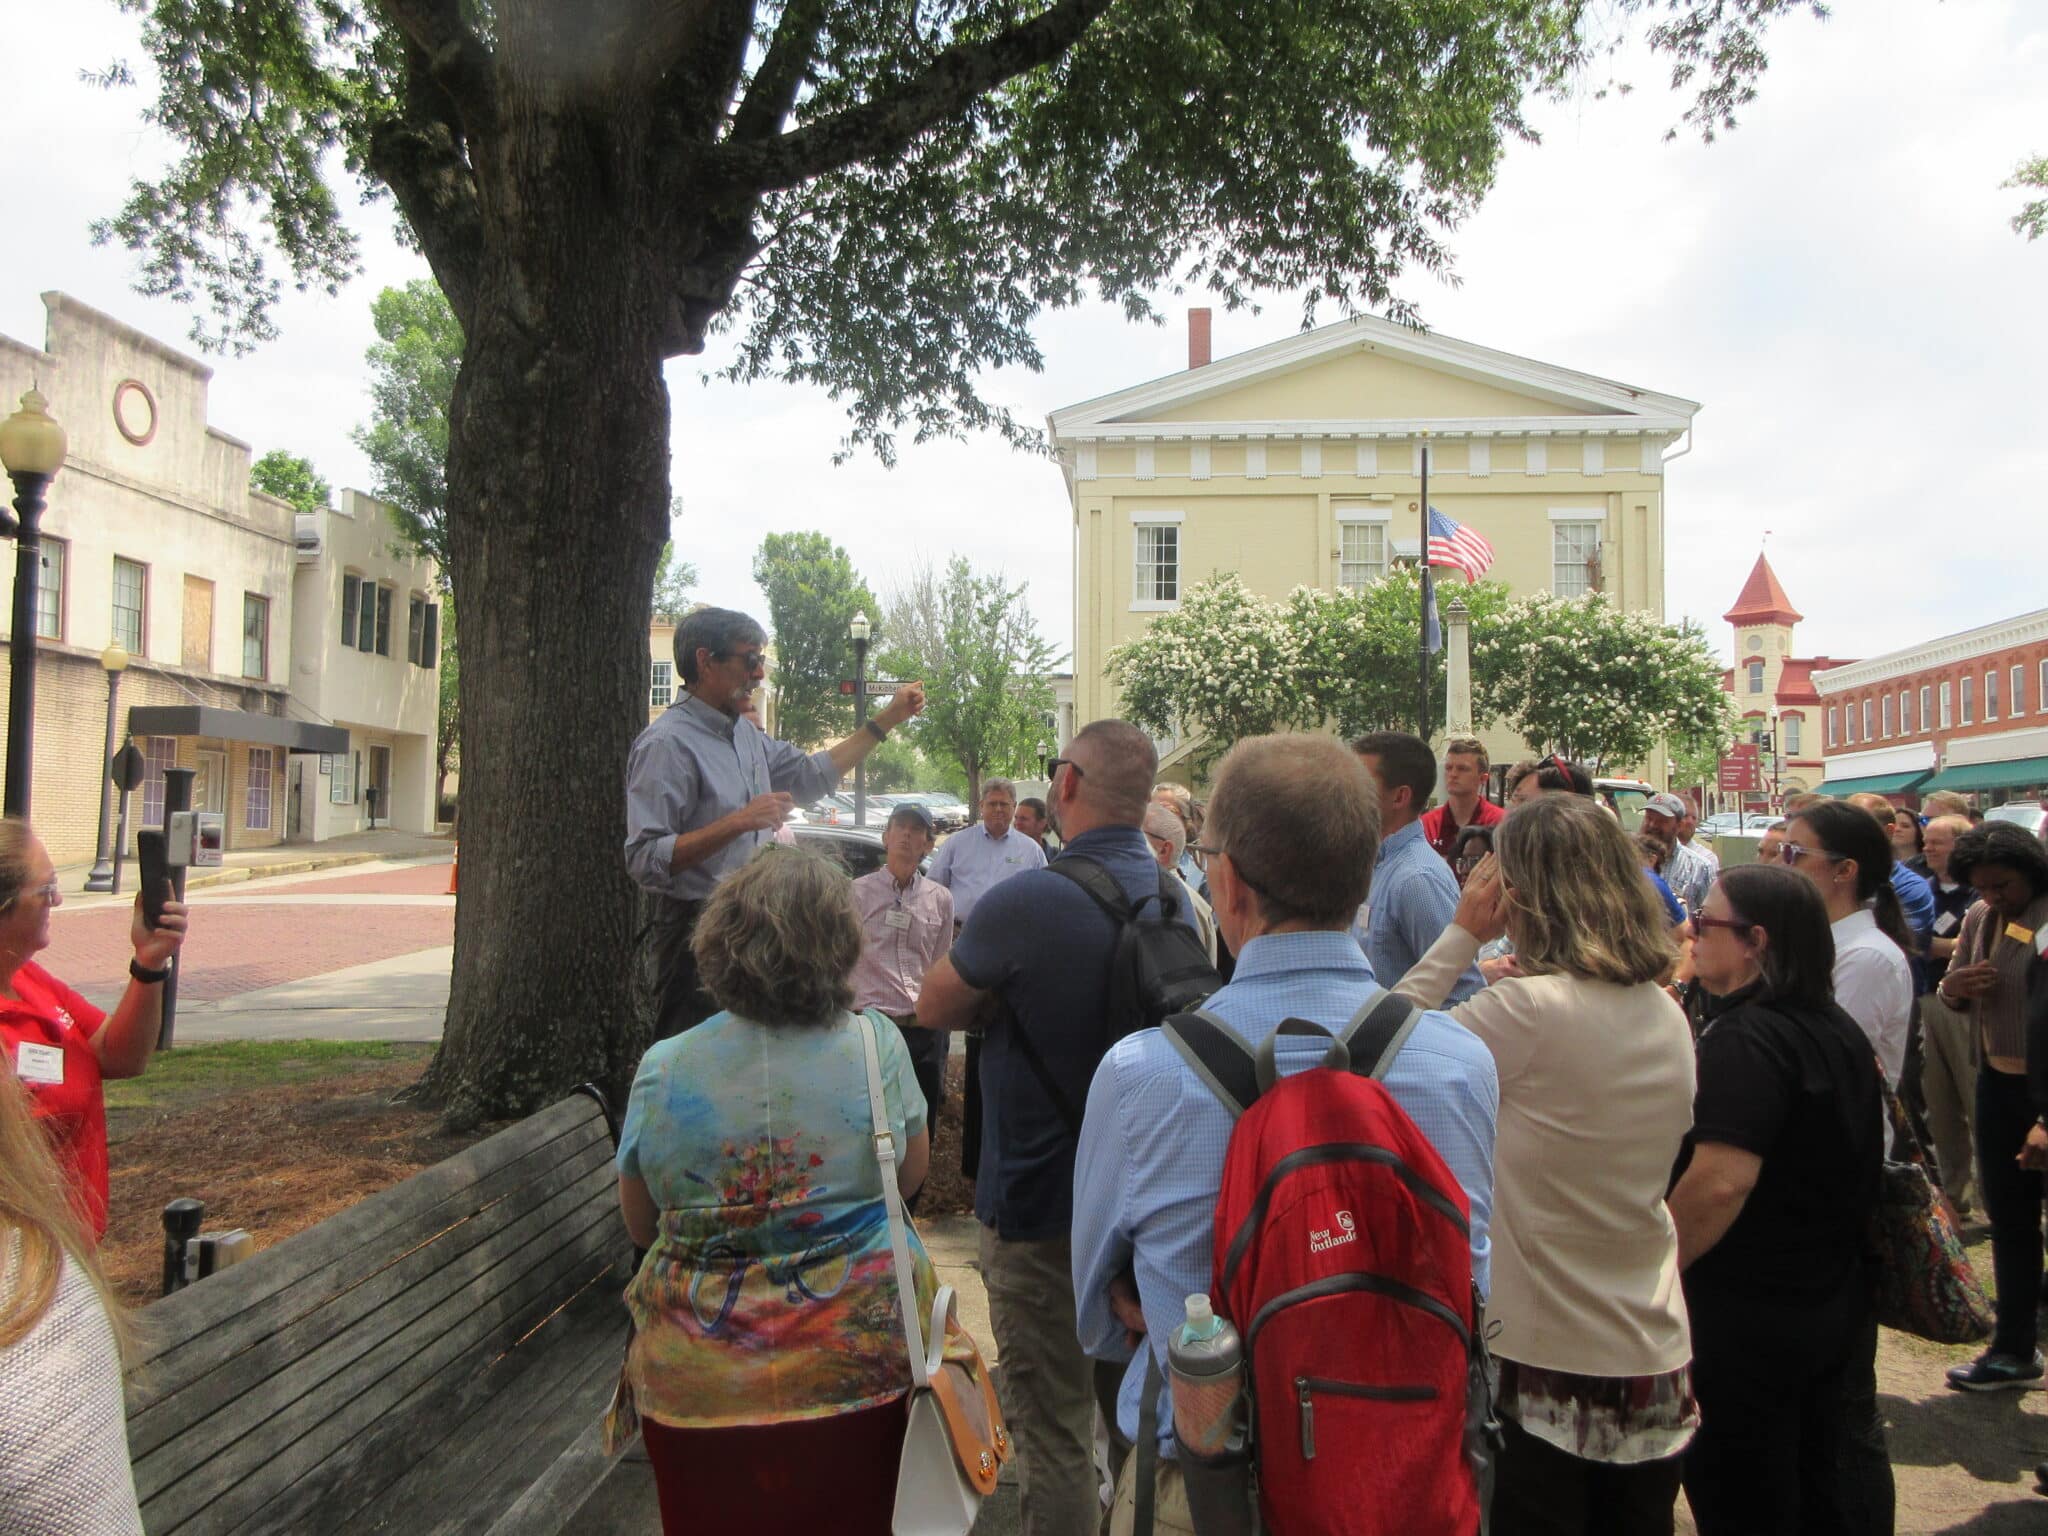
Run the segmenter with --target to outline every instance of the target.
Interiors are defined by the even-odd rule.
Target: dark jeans
[[[1986,1064],[1979,1071],[1976,1089],[1976,1141],[1983,1208],[1991,1224],[1997,1320],[1991,1349],[2030,1360],[2037,1346],[2037,1315],[2043,1285],[2042,1174],[2020,1169],[2015,1160],[2037,1115],[2024,1076],[1996,1071]]]
[[[1893,1536],[1896,1496],[1884,1421],[1878,1405],[1875,1369],[1877,1326],[1874,1310],[1864,1320],[1852,1352],[1843,1408],[1844,1437],[1841,1454],[1841,1495],[1848,1530],[1862,1536]]]
[[[950,1032],[923,1028],[898,1016],[887,1015],[896,1023],[913,1066],[914,1074],[925,1099],[927,1129],[935,1138],[937,1125],[944,1099],[944,1069],[950,1042]]]
[[[650,932],[655,965],[656,991],[655,1039],[663,1039],[683,1033],[718,1011],[718,1005],[702,987],[690,942],[704,903],[659,898]]]
[[[1859,1436],[1869,1425],[1850,1426],[1849,1409],[1872,1372],[1876,1335],[1868,1282],[1859,1272],[1835,1298],[1810,1304],[1784,1304],[1687,1285],[1694,1351],[1693,1380],[1702,1426],[1684,1456],[1684,1486],[1700,1536],[1864,1536],[1869,1530],[1891,1531],[1890,1520],[1872,1526],[1891,1501],[1872,1490]],[[1881,1472],[1889,1489],[1889,1467]]]
[[[1674,1508],[1680,1483],[1682,1456],[1628,1465],[1598,1462],[1572,1455],[1528,1433],[1518,1423],[1505,1422],[1506,1439],[1500,1458],[1491,1521],[1492,1536],[1669,1536],[1674,1528]]]
[[[961,1175],[971,1182],[977,1178],[982,1130],[982,1109],[979,1067],[981,1038],[978,1031],[968,1034],[965,1051],[965,1076],[963,1094],[961,1161]]]

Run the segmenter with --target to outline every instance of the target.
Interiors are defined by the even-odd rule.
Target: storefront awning
[[[2041,785],[2048,785],[2048,755],[1995,762],[1952,766],[1935,775],[1924,787],[1931,790],[1973,791]]]
[[[1912,793],[1921,788],[1923,780],[1927,779],[1931,769],[1916,769],[1908,772],[1837,779],[1831,776],[1819,786],[1818,793],[1838,797],[1854,793],[1866,792],[1890,795]]]
[[[329,754],[349,751],[348,731],[341,727],[315,724],[272,715],[197,705],[139,706],[128,710],[127,727],[130,736],[201,737],[281,747],[292,753]]]

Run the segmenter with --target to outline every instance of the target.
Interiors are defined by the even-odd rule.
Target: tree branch
[[[496,95],[491,54],[474,30],[462,19],[459,0],[376,0],[409,45],[423,56],[427,69],[456,106],[471,136],[485,129],[496,119]]]
[[[954,45],[941,52],[923,74],[870,100],[765,142],[721,144],[705,154],[703,174],[758,191],[784,190],[856,162],[900,151],[923,131],[956,115],[997,85],[1062,56],[1114,0],[1057,0],[1051,9],[984,42]]]
[[[826,0],[791,0],[783,12],[770,47],[736,113],[728,142],[743,143],[765,140],[780,132],[791,110],[813,56],[826,14]]]
[[[408,45],[406,86],[401,114],[372,127],[369,144],[369,168],[390,188],[465,333],[470,331],[483,248],[482,225],[474,173],[467,157],[458,111],[422,48]]]

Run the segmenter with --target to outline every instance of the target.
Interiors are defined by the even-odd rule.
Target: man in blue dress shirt
[[[703,607],[684,617],[674,635],[675,662],[685,691],[642,732],[630,751],[627,774],[625,862],[632,879],[659,899],[652,931],[659,993],[656,1037],[678,1034],[711,1015],[716,1006],[699,985],[690,943],[698,912],[719,881],[743,865],[784,824],[795,804],[820,799],[887,737],[888,730],[922,712],[925,696],[921,683],[907,683],[878,713],[842,742],[813,754],[769,737],[743,715],[766,672],[766,633],[743,612]]]
[[[1348,932],[1353,913],[1370,892],[1379,840],[1378,796],[1359,759],[1326,737],[1271,736],[1239,742],[1219,768],[1205,826],[1207,864],[1218,924],[1239,958],[1233,980],[1204,1005],[1255,1048],[1288,1016],[1306,1019],[1336,1031],[1379,992],[1372,965]],[[1125,1361],[1115,1427],[1125,1443],[1136,1436],[1146,1366],[1141,1341],[1152,1344],[1164,1380],[1166,1342],[1183,1317],[1185,1297],[1211,1288],[1214,1212],[1233,1117],[1156,1029],[1124,1038],[1105,1058],[1089,1091],[1074,1174],[1072,1268],[1081,1346],[1094,1358]],[[1384,1085],[1432,1143],[1469,1197],[1474,1278],[1486,1290],[1498,1082],[1492,1057],[1479,1040],[1440,1011],[1425,1013],[1385,1076]],[[1190,1528],[1172,1452],[1171,1407],[1161,1387],[1158,1515],[1162,1528]],[[1280,1072],[1289,1075],[1321,1062],[1328,1042],[1283,1035],[1276,1046]],[[1127,1457],[1110,1531],[1126,1530],[1136,1457]],[[1424,842],[1422,856],[1445,868]]]
[[[1359,911],[1355,932],[1381,985],[1393,989],[1450,924],[1460,896],[1455,874],[1429,844],[1421,819],[1436,782],[1437,763],[1427,744],[1413,734],[1387,731],[1368,734],[1351,744],[1377,787],[1381,838],[1371,878],[1371,898]],[[1455,1006],[1484,984],[1476,967],[1468,969],[1450,992],[1446,1004]]]

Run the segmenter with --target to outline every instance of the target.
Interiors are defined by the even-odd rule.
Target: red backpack
[[[1200,1012],[1173,1016],[1163,1026],[1167,1039],[1235,1116],[1216,1208],[1211,1302],[1238,1327],[1245,1348],[1259,1514],[1264,1531],[1277,1536],[1467,1536],[1482,1529],[1488,1442],[1496,1439],[1479,1301],[1471,1273],[1468,1197],[1439,1154],[1383,1085],[1385,1073],[1421,1016],[1412,1002],[1379,990],[1339,1033],[1290,1017],[1255,1052],[1218,1017]],[[1281,1034],[1326,1036],[1332,1044],[1321,1066],[1278,1079],[1275,1044]]]

